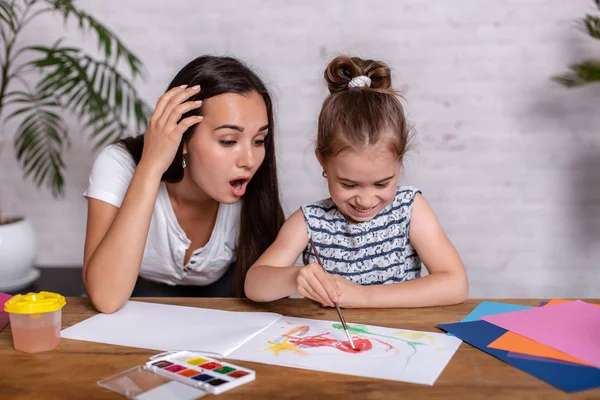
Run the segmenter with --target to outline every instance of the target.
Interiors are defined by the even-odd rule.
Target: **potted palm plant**
[[[57,199],[64,195],[65,169],[62,154],[69,145],[70,132],[63,117],[68,114],[76,117],[81,127],[77,132],[86,132],[97,148],[118,138],[144,129],[151,110],[139,97],[132,82],[141,75],[142,63],[115,34],[89,14],[75,6],[73,0],[0,0],[0,121],[14,120],[17,127],[11,136],[16,156],[26,179],[32,180],[38,187],[45,186]],[[36,244],[34,231],[29,220],[24,216],[4,216],[0,210],[0,291],[17,290],[37,278],[38,272],[35,268]],[[47,13],[68,22],[75,22],[80,33],[90,33],[98,40],[98,55],[92,55],[79,48],[63,44],[65,38],[57,38],[53,45],[22,45],[17,41],[24,29]],[[0,132],[0,148],[5,154],[8,146],[7,135],[3,128]]]
[[[569,72],[559,75],[553,77],[552,80],[565,86],[571,88],[590,84],[600,82],[600,59],[589,59],[569,66]],[[600,15],[593,15],[589,14],[579,21],[579,27],[593,39],[600,40]],[[600,0],[594,0],[594,1],[600,11]]]

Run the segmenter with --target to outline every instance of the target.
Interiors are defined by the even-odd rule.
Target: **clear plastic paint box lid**
[[[154,373],[146,367],[141,365],[131,368],[97,382],[99,386],[125,396],[126,398],[140,400],[161,400],[165,399],[180,400],[190,400],[197,399],[206,395],[205,391],[184,384],[179,382],[170,380]]]
[[[121,394],[129,398],[140,400],[157,400],[161,399],[190,400],[199,398],[207,394],[217,395],[238,387],[255,380],[256,372],[253,370],[224,361],[211,358],[203,354],[189,351],[175,351],[162,353],[152,356],[146,364],[136,366],[113,376],[101,380],[96,383],[102,387]]]

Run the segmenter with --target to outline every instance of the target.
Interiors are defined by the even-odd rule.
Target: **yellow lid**
[[[64,296],[55,293],[43,291],[38,293],[29,293],[25,295],[16,295],[4,303],[4,311],[19,314],[34,314],[52,312],[61,309],[66,303]]]

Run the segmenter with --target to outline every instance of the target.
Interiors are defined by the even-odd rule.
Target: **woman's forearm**
[[[85,267],[83,280],[89,296],[97,309],[102,312],[111,313],[121,308],[130,297],[138,277],[153,211],[155,205],[161,177],[150,169],[145,168],[140,164],[134,174],[121,206],[108,230],[90,257]]]

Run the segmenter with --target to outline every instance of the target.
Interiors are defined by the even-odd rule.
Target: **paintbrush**
[[[356,350],[355,346],[351,337],[348,330],[345,320],[343,316],[340,308],[338,302],[334,302],[338,315],[350,344],[353,350]],[[312,238],[309,238],[310,243],[314,254],[316,258],[318,263],[326,273],[327,273],[319,256],[317,250],[313,241]]]

